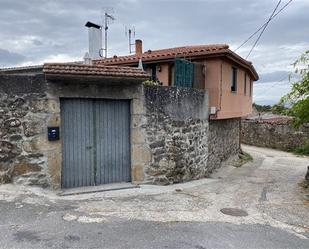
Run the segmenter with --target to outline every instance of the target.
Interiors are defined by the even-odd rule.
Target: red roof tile
[[[258,120],[258,123],[267,124],[286,124],[290,123],[293,119],[292,117],[278,117],[276,118],[271,118]]]
[[[43,72],[46,74],[58,74],[73,75],[104,76],[127,77],[143,78],[147,78],[150,76],[145,72],[139,68],[127,67],[110,66],[102,65],[90,65],[71,63],[45,63],[43,66]]]
[[[235,53],[230,50],[228,44],[214,44],[210,45],[205,45],[187,46],[171,48],[156,50],[150,50],[146,51],[140,56],[136,55],[118,56],[114,56],[109,58],[103,59],[94,60],[93,63],[97,65],[130,65],[138,63],[140,58],[143,62],[149,62],[154,61],[175,59],[173,58],[178,57],[199,57],[224,56],[228,56],[232,59],[241,64],[250,70],[254,76],[255,80],[258,80],[258,75],[253,66],[252,63],[244,59]]]
[[[169,57],[173,58],[179,56],[184,56],[188,55],[189,56],[209,54],[228,49],[229,46],[225,44],[216,44],[212,45],[206,45],[188,46],[171,48],[156,50],[149,50],[143,53],[141,57],[137,55],[117,56],[111,57],[111,58],[95,60],[94,63],[97,64],[108,64],[108,65],[124,63],[129,62],[138,62],[139,59],[142,59],[142,61],[150,61],[154,59],[165,59]]]

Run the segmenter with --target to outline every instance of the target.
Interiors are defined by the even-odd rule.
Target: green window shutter
[[[187,60],[176,58],[175,61],[175,80],[174,85],[178,87],[191,87],[193,86],[194,72],[194,64]]]

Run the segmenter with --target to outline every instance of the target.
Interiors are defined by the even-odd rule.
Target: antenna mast
[[[136,45],[134,44],[136,43],[132,43],[132,35],[134,39],[135,37],[135,28],[134,26],[132,27],[126,27],[126,36],[128,36],[129,53],[130,54],[134,52],[132,49],[132,46]]]
[[[110,14],[108,14],[107,10],[104,14],[104,22],[105,38],[105,46],[103,50],[105,51],[104,57],[107,58],[107,35],[109,20],[115,21],[114,20],[116,19]]]

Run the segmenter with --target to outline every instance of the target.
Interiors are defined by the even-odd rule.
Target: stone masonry
[[[239,117],[234,119],[214,120],[209,121],[208,154],[209,152],[208,161],[207,173],[209,174],[214,170],[220,167],[222,162],[228,159],[232,159],[237,156],[240,151],[240,121]]]
[[[141,90],[141,82],[126,80],[125,85],[121,78],[117,81],[113,79],[105,79],[104,84],[93,79],[91,83],[80,78],[72,80],[48,81],[40,71],[33,73],[28,73],[5,75],[0,75],[0,183],[12,182],[30,185],[39,185],[45,187],[59,188],[61,185],[61,175],[62,155],[61,134],[60,130],[60,140],[56,141],[48,141],[47,136],[47,126],[60,126],[61,121],[60,106],[60,98],[95,98],[118,99],[130,99],[132,104],[131,113],[132,120],[137,120],[137,117],[142,114],[142,107],[140,106]],[[132,172],[136,171],[135,167],[136,163],[132,155]],[[135,142],[132,138],[131,146],[133,151],[135,147]],[[135,158],[138,157],[135,153]]]
[[[40,185],[44,187],[48,186],[50,182],[47,170],[47,160],[46,153],[53,148],[53,144],[47,144],[45,137],[45,129],[46,121],[51,118],[51,113],[57,112],[57,104],[47,99],[45,94],[35,93],[30,93],[26,94],[0,94],[0,154],[0,182],[4,183],[14,181],[31,185]]]
[[[60,141],[47,141],[47,126],[61,126],[60,98],[91,98],[114,99],[127,99],[131,101],[131,145],[131,177],[133,183],[150,183],[166,185],[206,177],[225,160],[239,152],[239,119],[234,119],[215,121],[208,121],[208,93],[199,89],[156,86],[143,86],[141,80],[128,79],[75,77],[48,79],[42,72],[25,72],[10,75],[0,74],[0,183],[11,182],[57,188],[61,187],[62,147],[60,129]]]
[[[146,179],[156,184],[164,184],[176,183],[204,177],[207,166],[208,144],[207,142],[208,132],[207,94],[203,91],[193,89],[169,87],[144,87],[146,114],[146,119],[143,126],[146,136],[146,144],[150,151],[150,160],[145,169]]]
[[[304,125],[299,128],[295,128],[291,123],[262,123],[255,120],[242,120],[242,142],[246,144],[283,150],[290,150],[304,145],[309,142],[309,124]]]

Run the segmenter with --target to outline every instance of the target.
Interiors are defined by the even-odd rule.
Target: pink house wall
[[[164,86],[168,86],[169,84],[169,64],[167,63],[163,64],[161,64],[157,67],[157,71],[156,74],[159,81],[163,83]],[[162,71],[159,71],[159,67],[160,69]]]
[[[242,68],[238,66],[234,65],[227,61],[219,59],[209,60],[205,61],[206,67],[206,74],[211,72],[215,72],[217,76],[210,75],[209,77],[205,77],[205,88],[209,90],[209,95],[213,94],[213,97],[209,97],[210,101],[209,102],[210,107],[215,106],[218,110],[217,115],[211,118],[218,119],[222,119],[240,117],[246,116],[252,112],[252,94],[249,93],[250,89],[251,79],[249,74]],[[237,89],[235,92],[231,91],[232,77],[232,67],[237,67]],[[246,95],[244,91],[245,75],[246,73],[247,80]]]
[[[252,84],[250,76],[244,68],[233,64],[228,61],[217,58],[213,59],[208,59],[200,62],[204,63],[206,67],[205,74],[205,89],[207,89],[209,94],[209,107],[215,106],[217,110],[217,114],[210,117],[213,119],[224,119],[242,117],[252,113],[252,94],[249,93],[250,89],[250,84]],[[169,86],[169,73],[170,67],[168,63],[158,64],[156,74],[159,81],[165,86]],[[237,67],[237,92],[231,92],[232,75],[232,67]],[[244,75],[247,74],[247,90],[245,95],[244,91]],[[161,71],[157,70],[160,68]],[[251,89],[253,89],[252,85]]]
[[[211,60],[206,60],[204,61],[205,69],[205,87],[208,91],[209,99],[209,107],[214,106],[218,109],[220,104],[220,88],[221,68],[221,60],[217,59],[213,59]]]

